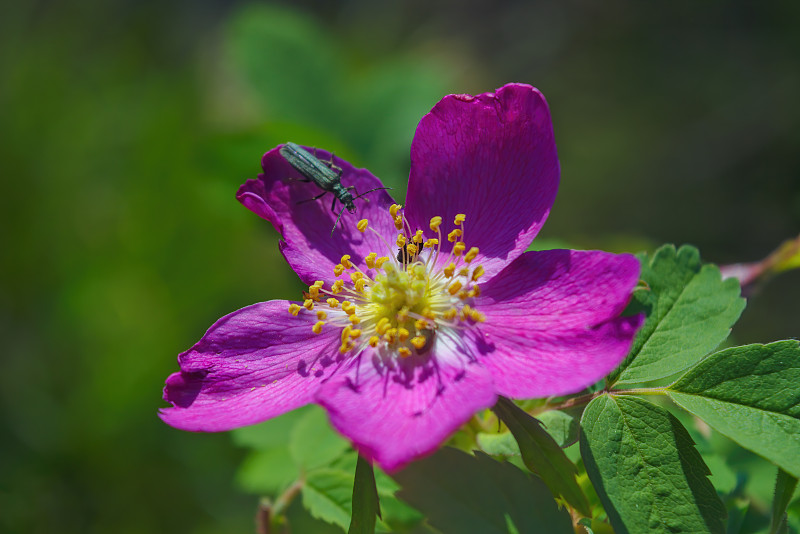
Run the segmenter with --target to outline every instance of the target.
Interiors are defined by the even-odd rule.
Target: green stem
[[[545,405],[541,411],[554,410],[562,410],[577,406],[582,406],[587,404],[595,398],[605,394],[622,395],[664,395],[667,388],[662,387],[658,388],[634,388],[623,390],[611,390],[613,391],[603,390],[567,399],[559,403]]]

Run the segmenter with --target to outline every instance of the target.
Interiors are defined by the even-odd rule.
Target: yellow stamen
[[[341,264],[337,264],[334,268],[334,273],[336,276],[340,276],[344,271],[345,267]]]
[[[459,269],[458,274],[460,276],[466,277],[469,276],[469,269],[466,267],[462,267],[464,268]]]
[[[294,316],[297,316],[302,308],[298,305],[294,303],[291,303],[289,307],[289,313]]]
[[[428,326],[428,322],[422,319],[417,319],[414,324],[416,329],[418,331],[426,329]]]
[[[376,259],[375,264],[376,268],[378,268],[378,269],[382,268],[383,264],[389,260],[389,258],[384,256]]]
[[[386,333],[390,326],[390,321],[386,317],[382,317],[376,325],[376,331],[380,336]]]
[[[468,293],[469,298],[470,297],[476,297],[480,295],[480,287],[476,284],[474,284]]]
[[[402,206],[398,204],[392,204],[389,209],[390,213],[393,218],[397,217],[398,210],[402,208]]]
[[[363,274],[360,272],[356,271],[356,272],[351,273],[350,277],[352,282],[354,283],[358,280],[362,278],[363,278]]]
[[[455,318],[458,312],[455,308],[452,308],[442,313],[442,317],[447,320],[451,320]]]
[[[443,269],[443,271],[444,275],[448,278],[452,277],[456,267],[454,263],[452,261],[448,266]]]
[[[458,241],[460,242],[456,242],[453,246],[453,254],[457,256],[460,256],[464,251],[466,247],[463,241]]]
[[[454,225],[460,225],[465,221],[466,215],[464,214],[457,214],[454,221]]]
[[[404,342],[409,338],[410,334],[410,332],[406,329],[401,327],[397,329],[397,334],[399,343],[400,342]]]
[[[360,232],[364,233],[368,226],[368,220],[366,219],[361,219],[357,224],[357,228]]]
[[[403,228],[403,221],[402,216],[398,216],[394,218],[394,224],[396,229],[398,230],[402,230]]]
[[[468,263],[472,261],[477,255],[479,253],[479,249],[476,247],[471,247],[464,257],[464,261]]]
[[[362,333],[360,329],[353,329],[352,331],[351,329],[350,336],[351,338],[356,339],[361,336],[361,332]]]
[[[341,264],[347,269],[348,269],[352,268],[352,264],[350,261],[351,256],[346,254],[342,256],[341,260]]]
[[[348,325],[349,326],[345,326],[341,333],[341,340],[343,344],[348,340],[350,333],[353,329]]]
[[[457,241],[457,240],[463,233],[461,229],[455,228],[457,229],[452,230],[448,235],[448,241],[453,242]]]
[[[355,282],[355,290],[360,293],[363,293],[365,287],[367,283],[365,279],[361,278]]]
[[[360,323],[360,319],[355,313],[349,316],[349,318],[350,322],[354,325],[356,325]]]
[[[316,334],[320,334],[322,330],[322,328],[325,323],[323,321],[319,321],[312,327],[312,331]]]
[[[406,358],[411,356],[412,354],[411,350],[406,347],[401,347],[397,349],[399,354],[402,358]]]
[[[423,231],[418,229],[412,239],[413,242],[418,244],[423,242],[424,241],[423,236]]]
[[[318,288],[322,288],[324,285],[324,281],[323,281],[318,280],[314,282],[313,286]]]
[[[408,244],[406,248],[409,257],[413,258],[417,254],[418,250],[417,245],[412,244]]]
[[[439,240],[435,238],[432,238],[425,242],[423,246],[426,248],[431,248],[439,244]]]
[[[458,280],[457,280],[452,283],[448,289],[448,292],[452,295],[454,295],[461,289],[462,285]]]
[[[316,313],[316,315],[319,320],[323,320],[327,318],[327,315],[325,311],[319,310]]]
[[[485,315],[478,311],[473,309],[470,315],[472,320],[476,322],[485,322],[486,317],[485,316]]]
[[[408,319],[409,308],[405,305],[401,310],[397,312],[396,317],[397,322],[399,323],[403,323],[407,321]]]
[[[435,232],[439,230],[438,229],[442,222],[442,217],[438,216],[434,216],[430,221],[430,229]]]
[[[339,300],[335,298],[331,297],[326,300],[326,301],[328,305],[332,308],[337,308],[339,305]]]
[[[376,347],[380,341],[380,338],[377,336],[371,336],[368,342],[371,347]]]
[[[406,237],[401,234],[397,236],[396,245],[398,248],[402,248],[406,243]]]
[[[483,275],[485,271],[482,265],[478,265],[473,272],[472,277],[472,281],[476,281]]]
[[[309,310],[312,310],[314,306],[314,301],[311,299],[306,299],[303,304],[303,308],[304,307]]]
[[[376,252],[372,252],[366,256],[365,259],[365,264],[366,262],[367,267],[371,269],[375,267],[375,258],[377,257],[377,253]]]
[[[333,284],[331,288],[331,292],[335,294],[336,294],[340,293],[343,289],[344,284],[344,280],[340,279],[337,279]]]
[[[414,336],[410,341],[411,343],[416,349],[421,350],[425,346],[427,341],[425,337],[419,336]]]

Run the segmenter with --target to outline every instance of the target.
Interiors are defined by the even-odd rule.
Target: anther
[[[411,356],[412,354],[411,350],[406,347],[401,347],[397,349],[398,353],[402,358],[406,358]]]
[[[479,249],[476,247],[471,247],[469,251],[465,254],[464,259],[464,261],[468,263],[472,261],[477,255],[479,253]]]
[[[291,303],[289,307],[289,313],[294,316],[297,316],[302,308],[298,305],[294,303]]]
[[[368,220],[366,219],[361,219],[357,224],[357,228],[360,232],[364,233],[368,226]]]
[[[457,241],[457,240],[463,233],[461,229],[457,228],[453,230],[448,234],[448,241],[453,242]]]
[[[328,305],[332,308],[337,308],[339,305],[339,300],[335,298],[331,297],[326,300],[326,301]]]
[[[414,336],[410,341],[413,346],[418,350],[421,350],[425,346],[427,341],[425,337],[419,336]]]
[[[311,299],[306,299],[303,304],[303,308],[304,307],[309,310],[312,310],[314,306],[314,301]]]
[[[430,221],[430,229],[435,232],[439,230],[438,229],[442,222],[442,217],[438,216],[434,216]]]
[[[452,277],[454,272],[456,268],[455,264],[452,261],[448,266],[443,269],[443,271],[444,275],[448,278]]]
[[[472,281],[476,281],[483,275],[485,271],[482,265],[478,265],[474,270],[472,276]]]
[[[316,315],[319,320],[323,320],[327,318],[327,316],[326,312],[322,310],[318,310],[316,313]]]
[[[402,248],[406,243],[406,237],[401,234],[397,236],[397,238],[396,243],[397,247]]]
[[[465,221],[466,215],[464,214],[457,214],[454,221],[454,225],[460,225]]]
[[[320,334],[322,330],[322,328],[325,323],[323,321],[319,321],[312,327],[312,331],[316,334]]]
[[[367,267],[371,269],[375,267],[375,258],[377,257],[377,253],[376,252],[372,252],[366,256],[365,259],[365,264],[366,262]]]
[[[377,258],[375,261],[375,267],[379,269],[382,268],[383,264],[389,260],[389,258],[385,256],[383,257]]]
[[[402,206],[398,204],[392,204],[389,209],[390,213],[393,218],[397,217],[398,210],[402,208]]]
[[[412,239],[413,242],[418,244],[423,242],[424,240],[423,235],[423,231],[418,229]]]
[[[345,268],[342,264],[336,264],[334,268],[334,274],[337,276],[339,276],[344,272]]]
[[[398,216],[394,218],[394,224],[396,229],[398,230],[402,230],[403,228],[403,221],[402,216]]]
[[[426,248],[431,248],[439,244],[439,243],[438,239],[434,238],[432,238],[425,242],[423,246]]]
[[[380,341],[380,339],[378,336],[374,336],[374,335],[370,337],[368,342],[371,347],[376,347]]]
[[[343,289],[344,284],[344,280],[340,279],[338,279],[332,284],[331,291],[332,293],[336,294],[340,293]]]
[[[341,264],[347,269],[348,269],[352,268],[352,264],[350,261],[351,256],[346,254],[341,257]]]
[[[452,295],[454,295],[461,289],[462,285],[458,280],[457,280],[452,283],[448,289],[448,292]]]
[[[453,246],[453,253],[454,255],[459,256],[463,253],[466,247],[462,240],[458,242],[456,242]]]
[[[458,312],[455,308],[451,308],[442,313],[442,317],[447,320],[451,320],[455,318],[458,313]]]
[[[359,324],[361,321],[359,317],[354,313],[351,315],[349,315],[349,319],[352,324],[355,325]]]

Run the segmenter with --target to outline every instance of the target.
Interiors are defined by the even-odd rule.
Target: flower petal
[[[412,226],[427,230],[430,217],[441,215],[446,225],[451,224],[457,212],[466,214],[464,235],[467,246],[477,246],[481,250],[476,262],[483,265],[489,277],[496,273],[527,249],[546,219],[556,196],[559,179],[559,168],[549,109],[541,93],[529,85],[509,84],[492,93],[475,96],[451,95],[444,98],[421,121],[416,131],[411,150],[411,169],[405,214]],[[446,252],[450,243],[443,243]]]
[[[331,192],[317,200],[304,202],[324,192],[317,185],[292,179],[301,178],[300,174],[279,154],[280,146],[266,153],[262,159],[263,174],[244,183],[237,192],[237,199],[253,212],[272,223],[284,240],[279,244],[284,257],[303,282],[310,284],[317,280],[332,281],[334,277],[332,270],[344,254],[349,254],[354,261],[359,261],[373,250],[382,255],[391,252],[373,232],[360,233],[355,226],[360,219],[367,218],[371,226],[384,236],[389,236],[396,232],[387,208],[394,202],[385,190],[374,191],[355,201],[357,212],[352,215],[345,210],[332,236],[331,231],[343,205],[337,200],[334,212],[330,207],[335,198]],[[342,169],[341,184],[346,187],[355,186],[354,196],[382,186],[380,180],[364,169],[356,169],[346,161],[333,157],[334,164]],[[331,156],[327,151],[315,150],[319,160],[330,160]]]
[[[196,345],[178,357],[181,371],[168,377],[163,398],[174,406],[160,410],[160,417],[173,427],[195,431],[223,431],[260,422],[311,402],[322,381],[336,371],[342,363],[338,352],[339,332],[330,328],[317,335],[310,330],[316,318],[312,313],[301,313],[297,318],[288,314],[288,301],[269,301],[241,309],[218,320]]]
[[[437,342],[437,354],[424,364],[401,361],[398,367],[391,369],[376,361],[369,361],[369,353],[362,353],[359,369],[353,367],[346,376],[341,374],[323,385],[316,400],[329,411],[332,425],[351,440],[362,454],[378,462],[383,469],[390,471],[398,469],[414,459],[430,454],[453,432],[477,411],[493,405],[496,399],[488,373],[477,363],[465,363],[466,358],[444,342]],[[451,351],[450,355],[443,355],[441,351]]]
[[[498,394],[519,398],[542,397],[576,392],[602,378],[623,360],[642,321],[642,317],[618,317],[626,306],[638,279],[640,268],[638,260],[632,255],[589,251],[553,250],[525,253],[481,288],[483,294],[476,301],[476,308],[486,315],[486,321],[479,326],[484,338],[475,340],[484,356],[481,361],[492,373]]]

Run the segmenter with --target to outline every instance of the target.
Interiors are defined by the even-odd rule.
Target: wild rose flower
[[[477,411],[493,406],[498,396],[529,398],[575,393],[612,371],[627,353],[641,318],[620,316],[639,277],[639,262],[632,256],[593,251],[558,250],[525,252],[549,213],[558,188],[559,168],[549,111],[543,96],[531,86],[510,83],[492,94],[446,96],[419,123],[411,149],[411,165],[406,208],[396,205],[385,191],[376,191],[356,201],[358,216],[345,215],[331,238],[330,232],[336,215],[325,200],[300,203],[321,193],[314,184],[289,180],[299,175],[274,148],[262,157],[263,175],[242,185],[236,197],[248,208],[274,225],[283,238],[279,247],[292,268],[309,287],[303,302],[269,301],[243,308],[217,321],[194,347],[179,356],[180,371],[168,377],[163,397],[173,406],[160,411],[163,420],[174,427],[195,431],[221,431],[261,422],[313,401],[328,410],[331,423],[365,455],[390,471],[429,453]],[[333,162],[343,169],[341,183],[362,192],[382,185],[372,174],[334,157]],[[317,151],[320,159],[330,158],[327,152]]]

